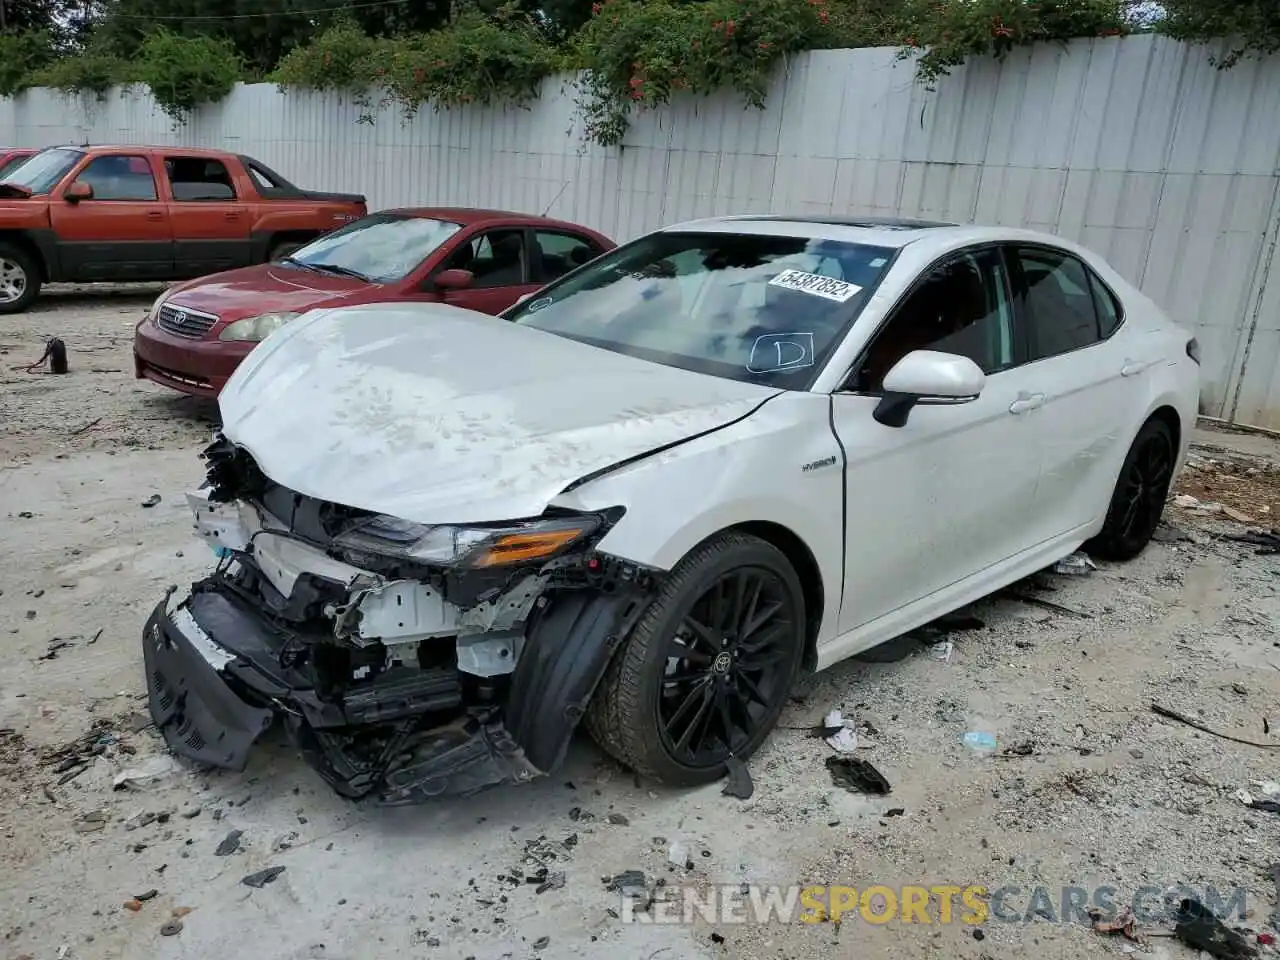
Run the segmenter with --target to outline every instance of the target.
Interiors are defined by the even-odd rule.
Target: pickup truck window
[[[84,182],[93,188],[93,200],[116,201],[156,201],[158,196],[155,182],[148,159],[140,155],[102,155],[94,158],[77,177],[77,182]]]
[[[263,196],[268,196],[272,190],[281,190],[286,189],[286,185],[276,182],[268,173],[252,163],[246,163],[246,168],[255,186]]]
[[[164,161],[173,199],[181,202],[204,201],[225,201],[237,199],[233,181],[224,163],[218,160],[199,157],[166,156]]]
[[[33,195],[48,194],[83,156],[83,151],[63,148],[52,148],[40,152],[31,157],[17,169],[6,175],[5,181],[26,187]]]
[[[374,282],[389,282],[401,279],[416,269],[423,260],[460,229],[460,225],[452,222],[397,213],[382,213],[364,217],[309,243],[286,259],[286,264],[315,270],[354,274]]]

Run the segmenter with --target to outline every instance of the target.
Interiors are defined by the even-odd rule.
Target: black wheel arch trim
[[[54,282],[61,279],[60,262],[58,251],[58,238],[53,228],[27,228],[12,230],[0,230],[0,242],[8,240],[30,248],[36,255],[37,265],[41,272],[41,281],[46,282]]]

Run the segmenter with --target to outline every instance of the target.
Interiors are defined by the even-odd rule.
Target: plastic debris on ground
[[[954,645],[952,641],[946,640],[931,645],[929,649],[930,651],[930,657],[934,660],[942,662],[950,662],[954,649]]]
[[[964,734],[962,740],[964,746],[974,753],[984,755],[994,753],[997,748],[997,740],[994,734],[980,731],[971,731]]]
[[[1233,535],[1222,537],[1227,540],[1257,547],[1256,555],[1274,555],[1280,553],[1280,528],[1273,528],[1268,531],[1250,531],[1241,535]]]
[[[1174,929],[1174,936],[1192,949],[1201,950],[1217,960],[1251,960],[1258,956],[1257,948],[1243,936],[1227,927],[1213,913],[1198,900],[1188,898],[1181,901],[1176,912],[1177,919]]]
[[[891,787],[887,779],[869,762],[864,759],[845,756],[829,756],[825,762],[834,784],[850,792],[884,795],[891,793]]]
[[[731,756],[726,760],[727,780],[722,790],[722,795],[729,796],[744,800],[750,799],[754,792],[754,784],[746,764],[739,758]]]
[[[1127,939],[1138,942],[1140,938],[1137,929],[1137,920],[1131,908],[1127,906],[1121,913],[1112,920],[1101,920],[1101,912],[1095,909],[1090,911],[1090,915],[1093,920],[1093,929],[1097,932],[1109,935],[1121,934]]]
[[[852,728],[851,722],[842,717],[841,710],[833,709],[825,717],[823,723],[823,737],[827,744],[840,753],[850,753],[856,750],[858,741],[856,733]]]
[[[273,866],[242,878],[242,884],[259,889],[266,885],[274,882],[280,874],[284,872],[286,868],[283,866]]]
[[[1079,551],[1057,562],[1053,568],[1053,572],[1065,575],[1084,576],[1093,573],[1097,568],[1091,558],[1083,552]]]
[[[146,787],[178,772],[181,768],[172,757],[165,755],[158,755],[149,758],[137,767],[124,770],[113,779],[113,790]]]
[[[648,908],[652,900],[644,873],[639,870],[628,870],[614,876],[603,878],[605,884],[608,889],[634,901],[636,908],[643,911]]]

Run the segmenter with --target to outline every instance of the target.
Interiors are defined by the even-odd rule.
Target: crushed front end
[[[172,592],[156,606],[144,629],[143,644],[151,714],[172,750],[201,763],[242,770],[254,742],[278,717],[311,765],[342,795],[404,805],[443,795],[465,795],[503,782],[523,782],[557,767],[612,653],[642,610],[657,574],[594,549],[622,511],[586,515],[549,512],[536,520],[489,525],[425,526],[305,496],[267,479],[247,452],[219,436],[206,451],[208,483],[189,496],[197,531],[220,557],[215,570],[176,602]]]

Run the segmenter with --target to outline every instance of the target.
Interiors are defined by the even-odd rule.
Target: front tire
[[[37,297],[41,286],[39,266],[34,257],[22,247],[7,243],[0,243],[0,314],[10,314],[25,311]]]
[[[1087,552],[1106,560],[1125,561],[1134,559],[1146,548],[1161,520],[1169,492],[1176,454],[1172,430],[1163,420],[1151,419],[1146,422],[1132,445],[1121,470],[1102,531],[1086,545]]]
[[[697,786],[723,778],[729,755],[745,760],[759,748],[778,720],[802,662],[806,623],[803,591],[796,572],[779,549],[753,536],[726,532],[699,546],[675,567],[613,661],[589,707],[585,724],[602,749],[640,774],[676,786]]]

